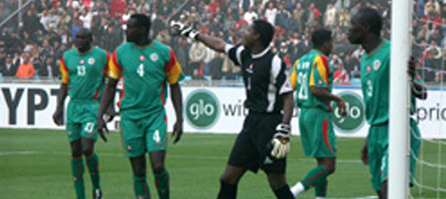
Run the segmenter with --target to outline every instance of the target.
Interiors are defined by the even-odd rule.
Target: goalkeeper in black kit
[[[237,138],[233,147],[225,170],[220,178],[221,187],[217,199],[232,199],[236,198],[238,182],[248,170],[256,173],[260,168],[267,174],[269,185],[278,199],[294,199],[287,184],[285,175],[286,167],[286,156],[289,150],[289,138],[291,133],[290,122],[294,106],[291,83],[288,76],[285,72],[286,66],[279,56],[273,53],[269,47],[273,37],[274,30],[271,24],[262,20],[255,20],[247,30],[242,32],[243,44],[234,46],[225,42],[221,39],[200,33],[180,23],[174,22],[171,25],[178,34],[203,43],[208,47],[216,51],[226,53],[231,60],[241,69],[247,97],[243,105],[250,111],[244,122],[243,127]]]

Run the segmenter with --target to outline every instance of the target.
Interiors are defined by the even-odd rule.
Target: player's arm
[[[346,115],[345,107],[346,108],[345,102],[339,97],[329,92],[329,82],[328,77],[331,72],[329,68],[327,60],[325,56],[317,56],[314,60],[314,62],[311,68],[309,85],[310,89],[310,93],[319,99],[323,101],[328,103],[332,101],[336,102],[337,105],[342,116]]]
[[[181,138],[183,131],[183,112],[182,93],[181,88],[179,82],[181,76],[182,70],[177,60],[175,55],[171,49],[169,49],[170,53],[170,58],[168,62],[165,67],[166,78],[170,86],[171,98],[172,103],[175,110],[176,116],[176,121],[174,125],[172,134],[174,137],[174,143],[178,142]]]
[[[170,85],[171,96],[171,100],[176,114],[176,121],[173,128],[173,136],[175,137],[174,142],[175,143],[179,141],[183,132],[183,110],[182,97],[182,93],[181,88],[178,82]]]
[[[63,115],[62,115],[64,107],[65,100],[68,94],[68,93],[69,73],[63,57],[62,58],[60,65],[61,76],[62,76],[61,80],[62,82],[60,86],[60,90],[58,100],[56,109],[53,115],[53,121],[58,125],[62,125],[62,119]]]
[[[99,134],[104,141],[108,141],[107,140],[103,132],[104,129],[107,133],[108,131],[105,121],[104,122],[103,116],[113,99],[116,91],[116,87],[120,77],[121,77],[122,73],[122,67],[118,64],[117,60],[116,49],[115,51],[109,62],[107,74],[108,78],[106,80],[106,84],[103,91],[100,103],[100,105],[97,117],[97,130]]]
[[[190,39],[199,41],[206,45],[208,47],[216,51],[221,52],[225,52],[225,48],[227,44],[226,42],[219,38],[210,36],[209,35],[201,34],[196,30],[195,30],[191,27],[189,27],[179,22],[173,22],[172,21],[171,26],[177,30],[178,34],[190,38]]]

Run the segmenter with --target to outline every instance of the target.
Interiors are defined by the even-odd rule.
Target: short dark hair
[[[150,17],[144,14],[133,14],[129,17],[132,18],[136,19],[137,23],[137,26],[141,27],[145,27],[148,33],[149,31],[151,26],[151,22]]]
[[[375,9],[367,7],[359,10],[360,16],[359,21],[360,19],[361,24],[369,26],[372,33],[378,36],[380,36],[383,25],[383,22],[382,17],[379,12]]]
[[[319,47],[323,45],[323,44],[332,40],[332,33],[330,30],[324,29],[318,29],[312,33],[311,40],[313,44],[314,47]]]
[[[274,34],[274,29],[272,25],[268,22],[263,20],[255,20],[253,23],[253,27],[256,33],[260,34],[260,42],[266,46],[269,46],[273,38]]]

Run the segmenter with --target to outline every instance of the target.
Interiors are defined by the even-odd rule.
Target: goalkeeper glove
[[[286,124],[279,124],[276,128],[276,132],[273,137],[271,141],[272,148],[271,152],[271,156],[278,159],[285,158],[288,153],[290,149],[290,143],[289,145],[290,136],[291,126]]]
[[[199,32],[191,27],[187,26],[184,24],[180,22],[178,22],[172,21],[170,25],[178,31],[177,34],[187,37],[193,40],[196,40],[199,34]]]

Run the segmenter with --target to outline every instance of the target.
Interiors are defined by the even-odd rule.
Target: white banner
[[[182,87],[184,107],[184,132],[227,133],[239,133],[242,127],[244,119],[248,112],[243,106],[243,102],[245,98],[245,90],[241,87]],[[56,107],[59,90],[59,85],[25,84],[11,84],[1,83],[0,112],[0,128],[30,128],[53,129],[64,129],[55,125],[52,120],[52,115]],[[368,126],[365,121],[364,114],[364,106],[360,89],[345,87],[334,89],[334,93],[343,97],[347,105],[349,116],[346,118],[341,118],[333,113],[333,121],[337,135],[343,137],[363,137],[367,136]],[[428,99],[424,101],[418,100],[418,107],[417,114],[413,116],[419,123],[423,138],[446,138],[446,133],[443,126],[446,119],[446,104],[445,91],[441,90],[429,90]],[[170,131],[175,120],[175,114],[169,98],[166,105],[167,118]],[[295,111],[292,122],[293,129],[293,134],[298,135],[298,111]],[[118,129],[120,117],[115,117],[114,121],[108,124],[110,129]]]

